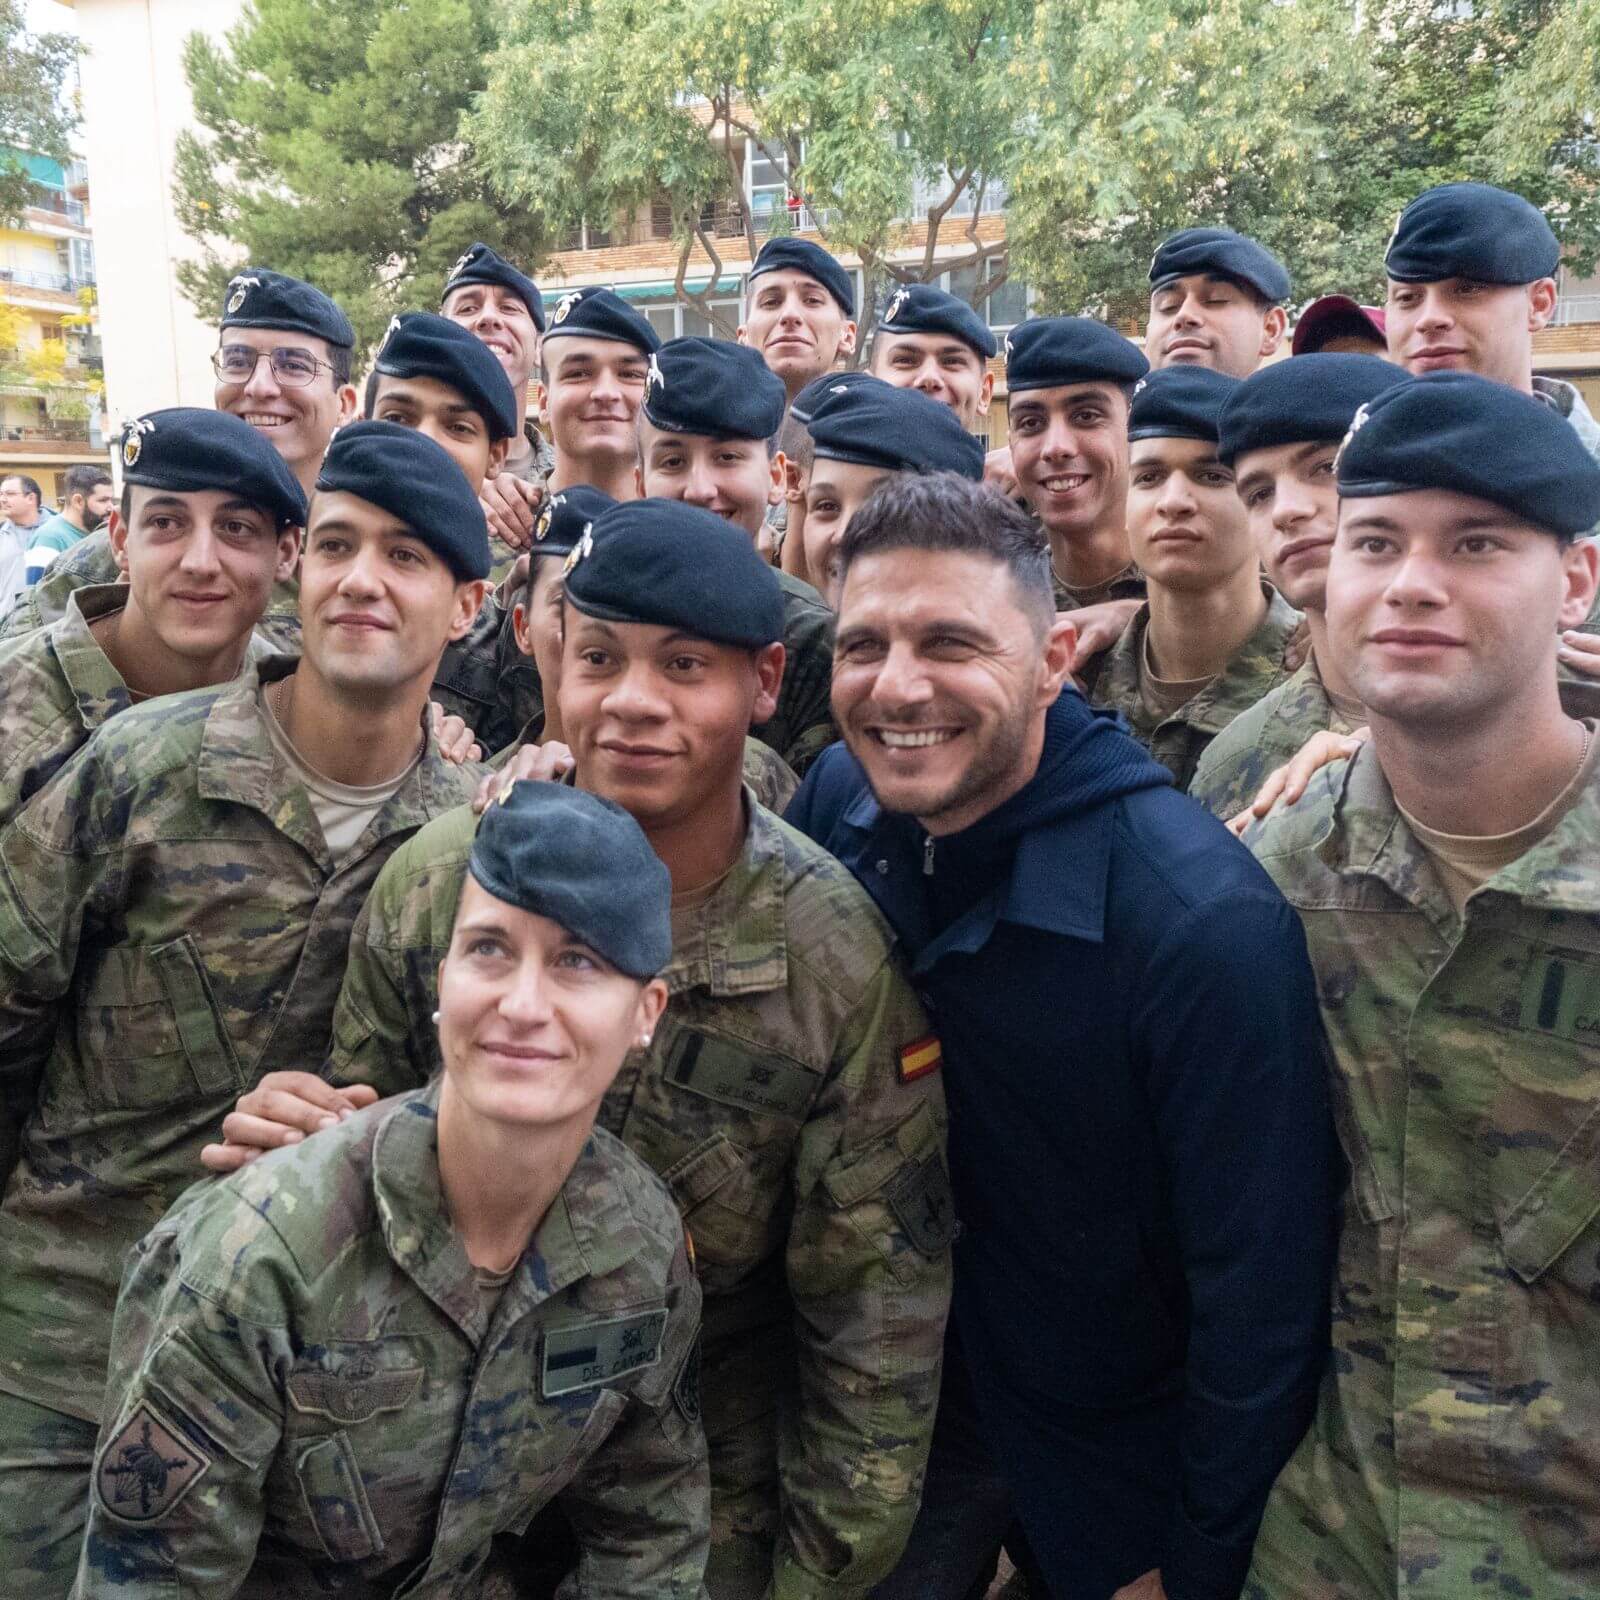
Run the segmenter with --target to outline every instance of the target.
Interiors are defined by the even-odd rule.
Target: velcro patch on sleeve
[[[98,1496],[109,1514],[123,1523],[155,1524],[168,1515],[211,1466],[211,1456],[173,1427],[146,1401],[141,1401],[115,1436],[101,1450],[95,1471]]]
[[[631,1316],[583,1323],[550,1330],[544,1338],[540,1392],[546,1400],[607,1383],[623,1375],[654,1365],[659,1359],[668,1312],[664,1307]]]
[[[891,1208],[905,1233],[917,1250],[930,1258],[940,1256],[953,1242],[956,1231],[955,1205],[948,1175],[942,1161],[935,1155],[921,1161],[908,1163],[889,1184],[885,1192]]]
[[[901,1083],[909,1083],[938,1071],[942,1065],[942,1048],[937,1036],[929,1035],[902,1048],[899,1053],[898,1072]]]
[[[701,1418],[701,1337],[698,1331],[685,1356],[673,1388],[674,1400],[685,1421],[694,1426]]]

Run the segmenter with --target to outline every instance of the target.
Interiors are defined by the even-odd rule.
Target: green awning
[[[668,300],[674,297],[675,288],[672,279],[659,282],[621,285],[616,287],[616,293],[625,300],[630,302]],[[718,296],[736,296],[740,291],[743,280],[741,276],[723,276],[712,287],[710,278],[685,279],[685,291],[694,294],[705,293],[709,287],[711,293]]]

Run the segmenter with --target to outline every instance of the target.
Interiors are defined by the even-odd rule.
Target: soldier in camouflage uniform
[[[122,1255],[192,1180],[199,1151],[233,1101],[275,1063],[322,1061],[351,925],[383,862],[408,834],[468,796],[477,774],[444,764],[423,722],[427,685],[450,628],[465,628],[483,593],[488,541],[476,500],[447,456],[421,435],[375,422],[342,429],[320,477],[303,566],[306,656],[248,670],[231,684],[133,707],[112,718],[0,835],[0,1070],[17,1082],[40,1074],[36,1103],[21,1128],[21,1156],[0,1208],[0,1565],[14,1600],[62,1596],[71,1582]]]
[[[1307,660],[1293,675],[1234,718],[1204,751],[1189,792],[1221,819],[1231,818],[1253,801],[1268,776],[1297,753],[1319,731],[1351,732],[1365,720],[1352,689],[1329,658],[1324,603],[1327,566],[1337,524],[1338,498],[1332,471],[1338,448],[1358,407],[1404,378],[1396,366],[1369,356],[1335,353],[1302,356],[1264,368],[1241,384],[1224,405],[1220,421],[1220,460],[1233,472],[1266,579],[1289,604],[1305,613],[1310,645]]]
[[[1389,389],[1360,413],[1337,466],[1342,518],[1326,582],[1329,632],[1369,712],[1373,737],[1352,760],[1323,768],[1299,803],[1254,826],[1245,838],[1299,913],[1308,935],[1351,1172],[1334,1293],[1334,1355],[1312,1427],[1270,1498],[1245,1592],[1251,1600],[1445,1600],[1483,1592],[1561,1600],[1594,1594],[1600,1538],[1600,1275],[1600,1199],[1594,1157],[1600,1065],[1597,1031],[1600,801],[1593,724],[1570,720],[1558,704],[1556,627],[1583,614],[1597,586],[1594,549],[1576,538],[1600,516],[1600,471],[1562,420],[1507,386],[1450,373]]]
[[[1058,611],[1071,611],[1111,600],[1144,599],[1145,587],[1129,548],[1125,518],[1128,479],[1127,406],[1132,385],[1148,373],[1148,362],[1136,346],[1105,324],[1083,316],[1028,319],[1009,332],[1004,343],[1011,458],[1021,496],[1046,531],[1051,544],[1053,584]]]
[[[629,1058],[599,1118],[668,1181],[692,1234],[706,1297],[704,1396],[712,1475],[713,1549],[707,1584],[714,1598],[861,1596],[893,1566],[914,1517],[936,1398],[952,1235],[937,1046],[866,895],[838,863],[746,798],[739,804],[737,734],[756,684],[734,697],[716,680],[758,672],[770,698],[772,645],[748,655],[782,627],[778,588],[748,542],[692,508],[645,500],[605,514],[569,576],[562,699],[582,783],[630,805],[675,875],[674,954],[664,973],[672,998],[651,1047]],[[465,809],[427,827],[386,868],[357,927],[335,1025],[333,1076],[392,1092],[422,1083],[438,1064],[425,1020],[472,840],[473,818]],[[645,664],[668,629],[684,630],[672,651],[724,659],[668,719],[641,707],[670,693]],[[606,747],[620,740],[678,747],[684,718],[702,719],[715,752],[693,751],[660,777],[642,776]],[[582,677],[625,653],[628,683],[603,690]],[[655,673],[688,672],[666,658]]]
[[[1285,652],[1301,617],[1260,575],[1257,555],[1231,473],[1218,458],[1218,417],[1238,381],[1205,367],[1182,365],[1163,369],[1140,383],[1132,400],[1128,427],[1130,442],[1128,521],[1131,546],[1147,583],[1150,596],[1119,640],[1095,663],[1090,699],[1125,716],[1136,738],[1172,772],[1179,788],[1188,788],[1207,745],[1234,719],[1286,679]]]
[[[488,815],[475,841],[440,993],[443,1078],[219,1185],[197,1185],[137,1248],[122,1293],[77,1594],[279,1597],[329,1591],[447,1597],[472,1593],[494,1533],[518,1531],[559,1493],[583,1545],[572,1595],[697,1600],[707,1547],[709,1486],[697,1388],[699,1293],[668,1187],[594,1122],[601,1096],[639,1035],[656,1027],[667,990],[654,976],[671,951],[668,875],[631,817],[595,797],[547,784],[517,784]],[[542,1051],[540,1074],[508,1072],[507,1062]]]

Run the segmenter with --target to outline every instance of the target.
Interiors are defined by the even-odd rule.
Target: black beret
[[[589,485],[575,485],[547,497],[536,520],[530,553],[534,556],[567,556],[581,541],[583,536],[603,513],[618,503],[612,497]]]
[[[1543,214],[1522,196],[1481,183],[1452,183],[1429,189],[1410,203],[1401,214],[1386,251],[1385,266],[1388,277],[1396,281],[1426,283],[1461,277],[1492,284],[1521,285],[1557,274],[1560,245]]]
[[[181,493],[210,490],[230,492],[272,516],[278,528],[305,525],[307,510],[305,495],[275,447],[261,433],[236,416],[211,409],[178,407],[153,411],[125,422],[120,438],[123,482]]]
[[[782,639],[785,607],[777,575],[758,553],[749,535],[712,513],[679,501],[652,498],[619,503],[594,521],[591,537],[582,538],[569,558],[565,578],[565,600],[579,612],[607,621],[652,624],[676,628],[706,640],[755,650]]]
[[[832,254],[813,242],[791,236],[781,236],[768,239],[759,251],[747,277],[747,284],[753,284],[758,275],[777,270],[792,270],[812,278],[831,294],[849,319],[855,316],[855,299],[853,279]]]
[[[685,336],[665,342],[652,356],[642,412],[653,426],[666,432],[764,441],[773,437],[782,425],[786,400],[785,386],[753,348],[728,341]]]
[[[1059,317],[1030,318],[1012,329],[1005,339],[1006,379],[1009,393],[1095,382],[1130,383],[1148,374],[1149,363],[1136,345],[1108,325],[1090,317]]]
[[[968,302],[930,285],[918,283],[898,287],[890,299],[878,326],[882,331],[895,334],[910,333],[931,333],[948,335],[965,343],[986,360],[996,355],[997,343],[994,335]]]
[[[388,422],[361,420],[337,429],[324,457],[316,483],[316,490],[347,492],[392,514],[446,562],[459,579],[480,579],[488,576],[491,565],[486,522],[477,498],[457,463],[437,444],[421,432]]]
[[[1358,408],[1407,378],[1404,370],[1378,357],[1349,353],[1315,353],[1263,366],[1237,386],[1223,406],[1219,457],[1231,467],[1246,452],[1285,445],[1342,441]]]
[[[351,349],[356,339],[348,318],[328,296],[304,281],[262,268],[248,266],[229,280],[225,294],[220,328],[241,327],[293,330],[324,339],[332,348]]]
[[[455,289],[468,285],[490,285],[509,289],[524,302],[537,329],[542,332],[546,329],[542,294],[534,281],[509,263],[484,243],[474,242],[457,260],[451,269],[443,290],[441,305]]]
[[[1473,374],[1450,372],[1415,378],[1392,386],[1357,410],[1338,457],[1337,478],[1341,498],[1366,498],[1434,488],[1450,490],[1497,504],[1518,518],[1569,538],[1585,534],[1600,518],[1600,469],[1568,422],[1545,402],[1505,385]]]
[[[1208,368],[1183,365],[1153,372],[1136,385],[1129,409],[1128,436],[1130,441],[1159,437],[1180,438],[1216,443],[1219,436],[1219,419],[1225,403],[1239,387],[1239,380]]]
[[[650,355],[660,348],[661,340],[649,321],[609,288],[589,287],[567,293],[554,305],[545,339],[568,335],[610,340],[634,346]]]
[[[954,410],[913,389],[893,386],[875,378],[863,383],[836,386],[819,400],[809,425],[816,456],[895,471],[925,473],[949,470],[974,481],[982,479],[985,457],[983,445],[963,427]]]
[[[520,432],[514,391],[497,358],[480,339],[445,317],[419,311],[403,313],[392,319],[375,361],[376,372],[388,376],[435,379],[457,390],[485,419],[492,439],[513,438]]]
[[[1163,241],[1154,254],[1148,276],[1153,290],[1178,277],[1202,274],[1228,278],[1250,287],[1267,300],[1275,302],[1288,298],[1291,287],[1290,276],[1279,260],[1255,240],[1228,229],[1199,227],[1182,230]]]
[[[809,426],[817,406],[826,394],[837,391],[840,386],[851,387],[860,384],[880,381],[864,370],[854,369],[824,374],[801,389],[790,406],[790,415],[804,426]]]
[[[671,956],[670,874],[650,847],[636,819],[612,801],[563,784],[522,780],[507,784],[479,822],[468,863],[471,875],[493,898],[556,923],[625,975],[647,981],[664,968]]]

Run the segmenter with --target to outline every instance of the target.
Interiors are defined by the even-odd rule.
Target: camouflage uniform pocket
[[[337,1562],[363,1561],[384,1549],[384,1541],[369,1506],[354,1453],[346,1433],[339,1431],[302,1446],[295,1458],[294,1469],[303,1505],[329,1558]]]
[[[192,1098],[197,1087],[206,1094],[232,1094],[242,1088],[236,1057],[218,1016],[216,1005],[191,937],[156,947],[113,946],[104,950],[88,978],[78,1010],[79,1044],[92,1098],[101,1105],[139,1109]]]

